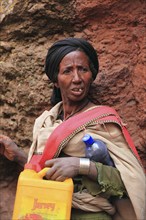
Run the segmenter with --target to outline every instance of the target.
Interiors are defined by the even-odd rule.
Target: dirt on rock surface
[[[0,48],[1,62],[0,60],[1,83],[1,110],[2,114],[1,121],[1,133],[10,136],[16,143],[27,151],[31,145],[33,124],[36,118],[46,109],[50,109],[50,98],[52,90],[52,83],[50,83],[44,73],[44,62],[48,47],[57,40],[66,37],[82,37],[90,41],[97,50],[100,64],[100,68],[99,73],[95,82],[96,85],[93,91],[93,96],[97,103],[114,107],[127,125],[129,131],[142,160],[144,167],[145,165],[146,133],[146,63],[146,56],[145,38],[146,30],[145,26],[146,10],[146,6],[145,1],[141,0],[130,1],[110,0],[88,0],[84,1],[76,0],[53,0],[49,1],[45,0],[36,1],[28,0],[2,0],[1,21],[0,23],[1,27],[0,37],[1,41]],[[4,198],[0,203],[0,217],[4,220],[10,220],[12,215],[16,187],[18,174],[18,165],[10,162],[2,156],[0,156],[0,164],[2,172],[0,183],[0,189],[1,193],[0,198]]]

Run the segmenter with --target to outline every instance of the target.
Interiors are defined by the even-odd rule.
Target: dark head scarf
[[[57,78],[59,69],[59,65],[64,56],[73,51],[76,51],[77,49],[81,49],[89,58],[93,66],[96,71],[92,71],[93,79],[93,80],[95,79],[98,72],[99,66],[97,54],[95,50],[91,44],[85,40],[81,38],[67,38],[67,39],[56,41],[49,49],[46,58],[45,67],[45,71],[48,77],[53,83],[57,82]]]

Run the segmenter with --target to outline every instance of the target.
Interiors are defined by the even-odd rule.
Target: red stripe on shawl
[[[101,107],[92,108],[94,109],[84,112],[83,112],[65,121],[57,127],[47,140],[44,151],[42,155],[33,155],[30,161],[30,163],[35,164],[37,168],[37,171],[41,170],[44,166],[45,161],[53,158],[58,149],[59,146],[62,141],[76,129],[82,125],[90,120],[94,119],[95,117],[99,117],[98,121],[100,122],[98,123],[102,123],[105,121],[114,121],[120,124],[124,136],[127,142],[133,153],[134,153],[138,160],[140,160],[140,158],[132,140],[125,126],[123,125],[121,120],[119,116],[116,111],[112,108],[107,106],[99,106]],[[102,117],[102,115],[105,115],[108,114],[108,116]]]
[[[120,122],[122,130],[126,140],[136,157],[140,160],[138,153],[128,132],[124,125],[123,126],[119,116],[116,111],[112,108],[107,106],[100,106],[102,107],[97,107],[85,112],[83,112],[69,119],[58,126],[50,136],[47,141],[45,147],[44,151],[41,157],[40,156],[40,160],[39,164],[43,169],[45,161],[53,158],[58,149],[58,147],[63,140],[69,135],[77,128],[90,120],[91,120],[96,117],[99,117],[103,115],[108,114],[112,116],[102,117],[101,120],[99,119],[100,122],[104,121],[105,119],[111,121],[114,119],[115,121]]]

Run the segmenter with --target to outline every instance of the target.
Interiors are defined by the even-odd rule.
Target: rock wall
[[[34,120],[46,109],[50,109],[50,97],[52,90],[52,85],[48,80],[44,73],[44,62],[48,47],[57,40],[66,37],[83,37],[90,41],[95,47],[98,53],[100,65],[100,70],[97,78],[95,82],[96,86],[93,92],[94,99],[99,103],[112,106],[118,111],[120,115],[127,124],[128,129],[140,154],[142,161],[145,167],[146,129],[146,98],[145,94],[146,86],[145,51],[146,53],[145,40],[145,13],[146,5],[144,0],[125,1],[127,0],[88,0],[84,1],[76,0],[18,0],[14,0],[6,1],[2,0],[3,8],[1,22],[1,31],[0,35],[1,41],[0,48],[1,62],[0,60],[1,84],[1,110],[2,114],[1,121],[1,133],[8,135],[20,146],[28,152],[32,139],[32,132]],[[1,170],[3,171],[1,177],[1,195],[5,198],[3,202],[0,201],[0,215],[3,220],[7,220],[11,219],[16,185],[16,178],[18,169],[17,165],[8,161],[1,156],[0,161]]]

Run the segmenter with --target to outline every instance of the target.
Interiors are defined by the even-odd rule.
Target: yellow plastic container
[[[37,173],[34,169],[33,165],[29,164],[21,173],[18,180],[16,195],[13,214],[12,220],[69,220],[70,218],[72,200],[73,188],[73,182],[71,178],[68,179],[63,182],[47,180],[43,179],[46,173],[49,168],[45,168]]]

